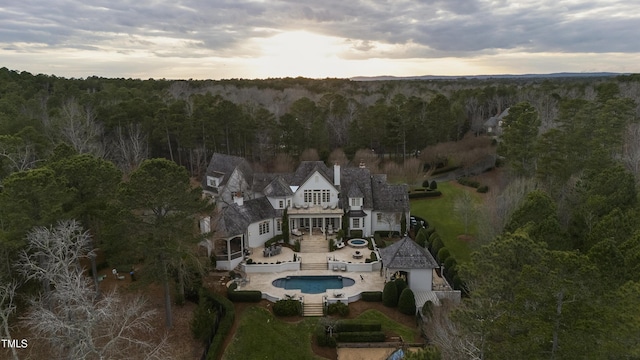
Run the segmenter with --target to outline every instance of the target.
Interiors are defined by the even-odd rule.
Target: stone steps
[[[319,236],[310,237],[306,238],[301,242],[301,246],[300,251],[302,253],[323,253],[328,252],[328,245],[327,241],[323,238]]]
[[[323,305],[322,303],[305,303],[304,305],[303,316],[308,317],[306,316],[313,317],[319,317],[324,316]]]
[[[300,270],[328,270],[328,264],[326,263],[306,263],[302,262],[301,265]]]

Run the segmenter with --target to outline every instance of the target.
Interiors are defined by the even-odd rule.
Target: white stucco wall
[[[275,236],[275,221],[272,219],[266,219],[269,223],[269,232],[261,235],[259,233],[259,226],[263,221],[256,222],[249,225],[248,230],[248,246],[254,248],[258,247],[263,246],[265,242]]]
[[[408,285],[413,291],[420,290],[426,290],[431,291],[432,289],[433,273],[432,269],[408,269],[403,271],[409,272],[408,281],[409,281]]]

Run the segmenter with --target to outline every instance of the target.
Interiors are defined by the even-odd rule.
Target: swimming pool
[[[271,282],[273,286],[290,290],[299,290],[303,293],[308,294],[317,294],[326,292],[329,289],[341,289],[352,285],[356,282],[350,278],[339,276],[289,276],[285,278],[279,278]]]

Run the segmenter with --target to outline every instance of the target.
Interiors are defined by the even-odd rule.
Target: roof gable
[[[218,177],[222,176],[222,180],[219,185],[224,186],[227,182],[234,171],[234,170],[238,169],[248,184],[252,183],[253,172],[248,162],[244,158],[235,156],[217,153],[214,153],[210,161],[206,171],[206,175]]]
[[[321,161],[302,161],[294,173],[289,181],[289,185],[294,186],[300,186],[304,184],[315,172],[319,172],[326,180],[333,184],[333,172]]]

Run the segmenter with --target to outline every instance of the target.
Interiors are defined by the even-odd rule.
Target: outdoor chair
[[[343,241],[341,240],[336,243],[336,247],[337,249],[341,249],[345,247],[345,245]]]
[[[341,269],[343,272],[347,270],[346,265],[342,265],[341,268]]]

